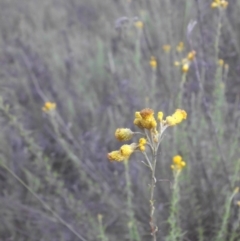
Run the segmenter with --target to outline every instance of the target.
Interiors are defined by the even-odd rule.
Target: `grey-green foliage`
[[[237,204],[229,201],[230,195],[235,187],[240,185],[239,175],[235,174],[240,155],[238,146],[239,134],[239,48],[239,1],[231,1],[228,8],[222,16],[221,30],[218,41],[217,57],[223,59],[229,66],[229,71],[221,72],[216,59],[216,42],[218,18],[218,9],[210,9],[210,2],[206,0],[201,1],[169,0],[138,1],[54,0],[31,1],[21,0],[1,0],[0,5],[0,95],[3,99],[0,118],[1,129],[0,136],[1,161],[62,219],[87,240],[107,239],[112,241],[119,240],[149,240],[149,174],[147,168],[141,164],[142,156],[136,153],[130,160],[129,171],[131,179],[132,203],[136,223],[129,236],[129,218],[124,167],[121,163],[109,163],[105,155],[110,151],[118,149],[121,144],[114,139],[114,130],[119,127],[127,127],[137,130],[133,125],[134,112],[146,107],[169,114],[179,107],[189,112],[187,122],[166,131],[158,157],[157,170],[157,183],[155,201],[159,241],[169,234],[168,219],[171,214],[171,186],[172,174],[170,168],[172,155],[181,154],[188,165],[182,172],[179,186],[178,221],[180,233],[177,238],[184,240],[214,240],[239,239],[239,216],[233,214]],[[57,219],[9,172],[0,167],[0,216],[4,217],[0,229],[0,235],[3,240],[80,240],[69,228]],[[182,102],[176,107],[182,74],[174,65],[174,61],[180,61],[191,50],[197,51],[196,60],[191,65],[182,90]],[[57,102],[57,114],[54,118],[42,112],[41,108],[45,101]],[[155,73],[149,66],[149,59],[153,54],[159,62]],[[180,41],[185,41],[185,50],[178,54],[174,49]],[[137,18],[145,23],[142,32],[136,29],[134,22]],[[169,54],[162,50],[163,44],[170,44],[172,48]],[[97,214],[103,214],[102,230],[97,221]],[[192,20],[198,23],[189,33],[189,24]]]

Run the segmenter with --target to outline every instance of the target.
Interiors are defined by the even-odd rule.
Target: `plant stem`
[[[153,163],[151,171],[151,178],[150,195],[150,222],[149,222],[151,230],[151,234],[153,238],[151,239],[154,241],[156,241],[156,233],[158,229],[155,223],[154,216],[155,207],[154,204],[154,193],[156,181],[155,173],[157,157],[157,148],[155,147],[153,147]]]

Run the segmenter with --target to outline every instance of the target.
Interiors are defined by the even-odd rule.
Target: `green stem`
[[[156,181],[155,172],[156,168],[157,156],[157,150],[154,146],[153,149],[153,163],[151,171],[151,178],[150,195],[150,222],[149,222],[151,230],[151,234],[153,238],[151,239],[154,241],[156,241],[156,233],[158,229],[158,228],[155,223],[154,214],[155,209],[154,202],[154,193]]]

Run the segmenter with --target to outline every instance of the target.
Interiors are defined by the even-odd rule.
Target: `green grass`
[[[129,162],[129,177],[122,163],[110,163],[107,159],[107,153],[120,147],[114,136],[115,128],[124,127],[137,131],[137,127],[133,125],[134,113],[146,107],[163,112],[167,115],[172,114],[176,108],[186,109],[188,116],[187,121],[165,133],[158,157],[156,171],[157,184],[155,191],[155,215],[158,228],[157,240],[161,241],[173,236],[169,226],[169,217],[178,224],[177,231],[182,230],[173,240],[228,241],[240,240],[239,208],[235,200],[240,200],[238,195],[232,196],[234,188],[240,185],[239,165],[240,159],[239,143],[240,93],[239,71],[240,37],[239,1],[230,1],[227,9],[222,13],[220,26],[218,10],[210,8],[211,1],[183,1],[155,0],[151,1],[135,0],[107,1],[85,0],[80,1],[48,0],[37,1],[15,0],[1,0],[0,5],[0,95],[2,100],[0,108],[0,164],[0,211],[1,221],[0,234],[1,240],[31,241],[36,240],[69,240],[106,241],[151,240],[149,222],[149,184],[151,180],[149,170],[141,162],[144,158],[140,153],[134,154]],[[187,165],[179,177],[177,199],[173,199],[174,195],[171,185],[174,178],[170,168],[172,156],[181,154]],[[197,55],[185,77],[173,64],[186,56],[191,50],[195,50]],[[57,103],[56,115],[48,115],[40,110],[46,100]],[[149,62],[151,56],[155,56],[158,64],[156,71],[152,71]],[[174,50],[180,41],[185,42],[185,50],[180,54]],[[134,25],[135,16],[145,24],[140,32]],[[172,50],[166,54],[161,47],[165,44],[171,44]],[[223,59],[229,67],[217,65],[218,59]],[[172,204],[177,200],[176,212],[171,214]],[[121,23],[122,17],[128,17],[128,23]],[[196,21],[195,27],[190,31],[191,21]],[[180,81],[185,78],[183,88]]]

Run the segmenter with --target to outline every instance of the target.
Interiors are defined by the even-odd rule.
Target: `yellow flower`
[[[175,119],[171,116],[167,116],[166,119],[166,123],[168,126],[172,126],[176,125]]]
[[[147,142],[148,141],[144,138],[140,138],[139,141],[139,145],[138,146],[139,150],[143,152],[144,150],[145,152],[146,147],[145,146]]]
[[[240,208],[240,201],[237,201],[237,204]]]
[[[144,128],[141,123],[142,118],[140,114],[140,112],[135,112],[135,118],[133,123],[141,129],[143,129]]]
[[[177,52],[182,52],[184,49],[184,43],[183,42],[179,42],[179,43],[176,48]]]
[[[142,21],[139,20],[134,23],[134,24],[136,28],[141,29],[142,29],[144,25]]]
[[[193,50],[194,51],[189,52],[187,58],[190,62],[191,61],[195,58],[196,54],[197,53]]]
[[[154,117],[154,113],[152,109],[146,108],[139,112],[136,112],[135,115],[134,124],[138,126],[138,127],[142,129],[144,128],[149,130],[155,128],[157,125],[156,121]]]
[[[108,159],[111,161],[116,161],[120,162],[125,160],[125,157],[121,154],[119,150],[115,151],[110,152],[112,153],[108,153]]]
[[[111,161],[116,161],[120,162],[126,160],[128,160],[131,155],[135,150],[137,148],[137,144],[135,143],[131,143],[133,144],[127,145],[127,144],[122,146],[119,150],[113,151],[109,153],[108,154],[108,159]]]
[[[222,66],[224,65],[224,60],[223,59],[219,59],[218,62],[219,66],[223,67]]]
[[[166,119],[166,124],[170,126],[173,126],[180,123],[187,118],[187,114],[186,111],[185,111],[181,109],[177,109],[172,116],[168,116]]]
[[[145,151],[146,147],[143,145],[139,145],[139,150],[143,152]]]
[[[126,141],[130,140],[133,136],[133,132],[130,129],[126,128],[118,128],[115,132],[115,136],[117,140],[122,141]]]
[[[128,145],[126,144],[121,147],[120,150],[121,155],[125,158],[125,160],[129,159],[129,158],[136,148],[137,145],[134,143],[130,144],[132,145]]]
[[[42,107],[42,111],[47,112],[49,112],[55,109],[56,109],[56,103],[52,102],[45,102],[44,106]]]
[[[164,113],[162,112],[158,112],[158,120],[161,121],[163,120]]]
[[[154,111],[152,109],[146,108],[141,111],[140,112],[141,117],[142,117],[141,121],[141,125],[146,129],[150,129],[148,130],[155,128],[157,125],[157,123],[154,117]]]
[[[228,2],[224,0],[215,0],[211,3],[211,7],[214,8],[225,8],[223,9],[227,8],[228,4]]]
[[[155,57],[153,56],[151,56],[151,58],[149,62],[149,63],[152,68],[152,69],[156,69],[157,65],[157,62]]]
[[[144,145],[148,142],[147,141],[145,138],[140,138],[139,140],[139,144]]]
[[[177,156],[174,156],[172,161],[173,163],[171,166],[172,169],[177,171],[181,171],[186,165],[185,161],[183,161],[182,157],[179,155],[175,155]]]
[[[183,64],[182,68],[182,72],[185,73],[187,73],[189,70],[189,63],[184,63],[186,64]]]
[[[169,45],[163,45],[162,47],[165,53],[167,53],[171,50],[171,46]]]

